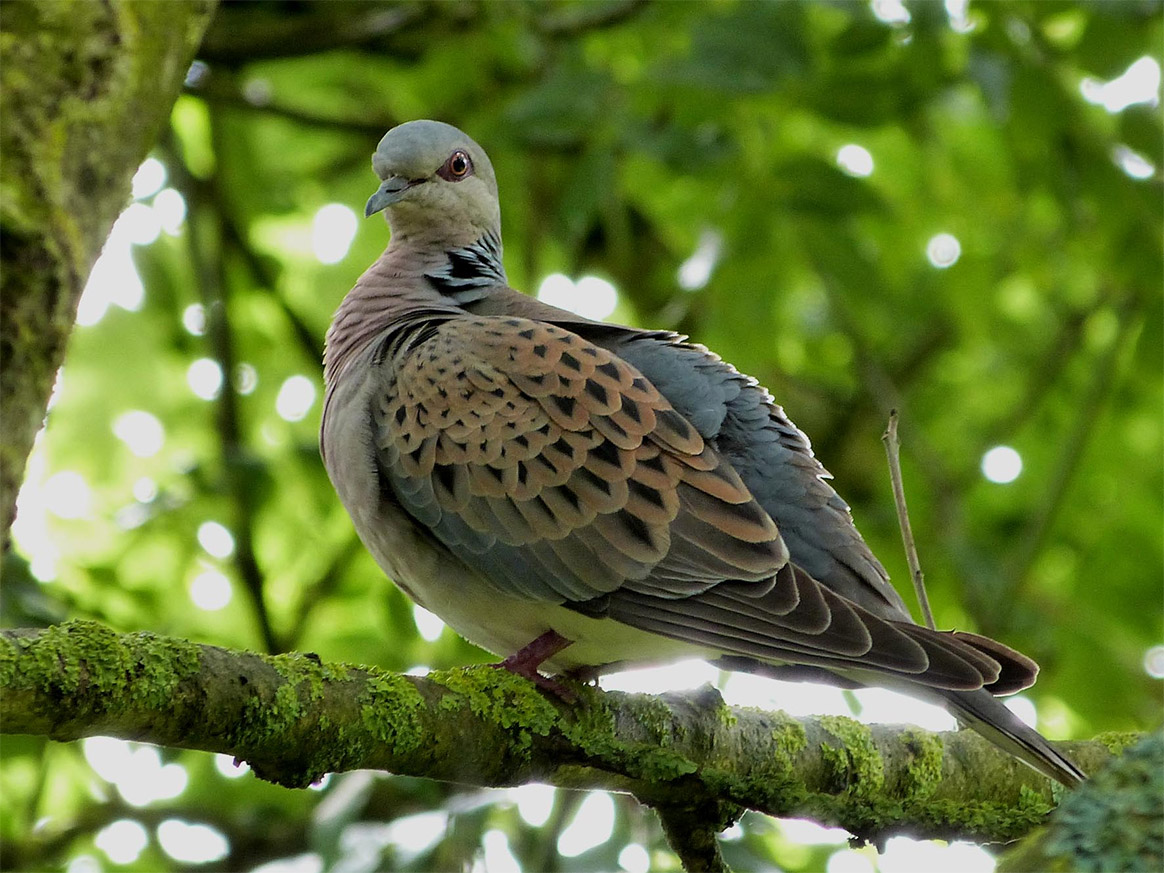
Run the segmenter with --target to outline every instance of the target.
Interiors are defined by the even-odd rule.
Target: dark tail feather
[[[1086,774],[1039,733],[1025,724],[1000,701],[984,690],[966,692],[949,691],[943,694],[946,704],[954,715],[995,744],[1013,755],[1040,773],[1069,787],[1075,787],[1087,778]]]

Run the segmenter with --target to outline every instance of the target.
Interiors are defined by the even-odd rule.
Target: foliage
[[[1142,663],[1161,636],[1162,386],[1161,123],[1156,98],[1111,111],[1084,98],[1158,50],[1164,33],[1159,2],[978,4],[960,15],[957,4],[910,3],[907,21],[880,21],[868,5],[824,3],[603,3],[230,3],[220,10],[156,153],[187,208],[183,226],[133,250],[145,296],[93,283],[82,306],[83,322],[100,313],[102,292],[125,302],[75,330],[48,423],[32,459],[2,590],[3,624],[22,627],[74,616],[231,647],[304,652],[401,671],[491,659],[446,631],[433,641],[420,634],[410,602],[385,580],[354,536],[317,458],[319,355],[330,312],[388,239],[381,221],[361,221],[345,257],[326,265],[313,252],[313,222],[343,230],[334,202],[358,211],[375,186],[367,161],[379,135],[397,121],[428,116],[458,124],[486,147],[498,171],[510,283],[532,293],[549,273],[607,278],[620,294],[612,319],[687,332],[763,382],[809,434],[866,536],[898,581],[906,578],[879,437],[890,408],[900,408],[907,496],[938,624],[993,634],[1035,657],[1045,670],[1033,693],[1044,730],[1057,739],[1157,726],[1161,691]],[[90,771],[80,748],[6,736],[0,773],[0,834],[9,864],[48,869],[94,851],[95,836],[115,820],[204,822],[229,839],[225,870],[311,853],[346,869],[463,869],[502,835],[525,870],[617,869],[623,846],[647,845],[652,869],[673,867],[656,822],[617,795],[612,839],[571,859],[553,850],[584,797],[559,790],[541,827],[521,818],[512,798],[416,780],[353,774],[306,793],[221,775],[205,753],[162,752],[187,773],[185,792],[138,809]],[[746,818],[724,855],[737,868],[821,869],[835,846],[795,845],[773,821]],[[427,810],[447,825],[427,848],[408,854],[392,825]],[[1022,475],[1007,485],[979,473],[984,452],[1003,443],[1022,455]],[[165,431],[160,449],[133,443],[130,410],[148,411]],[[209,401],[191,391],[191,366],[195,373],[225,371],[229,384]],[[125,869],[184,868],[153,841]],[[220,590],[223,573],[235,594],[221,610],[195,608],[188,593]],[[316,387],[315,402],[302,418],[293,407],[299,375]],[[160,215],[173,196],[149,193],[128,213]]]

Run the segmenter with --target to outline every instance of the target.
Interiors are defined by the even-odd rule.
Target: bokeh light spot
[[[165,436],[164,428],[160,420],[150,413],[140,410],[130,410],[119,416],[112,425],[114,435],[127,445],[131,453],[138,457],[151,457],[159,452],[164,444]]]
[[[132,198],[141,199],[148,197],[161,189],[167,178],[166,167],[157,158],[147,157],[138,168],[132,180]]]
[[[870,152],[862,146],[855,144],[846,144],[839,149],[836,156],[836,163],[846,173],[855,177],[868,177],[874,170],[874,161]]]
[[[1001,445],[990,449],[983,455],[981,463],[981,470],[986,479],[997,484],[1007,484],[1016,480],[1022,471],[1023,465],[1021,456],[1013,447]]]
[[[192,362],[187,370],[187,383],[195,395],[204,400],[212,400],[218,397],[223,383],[223,375],[220,365],[215,361],[208,358],[201,358]]]
[[[1143,660],[1144,669],[1147,674],[1153,678],[1158,679],[1164,679],[1164,645],[1158,645],[1150,648],[1146,651]]]
[[[316,395],[316,387],[314,381],[303,375],[295,375],[286,379],[280,388],[276,400],[276,413],[286,421],[298,421],[304,418],[313,406]]]
[[[114,864],[123,865],[135,862],[147,845],[149,840],[148,833],[139,822],[129,819],[118,819],[99,831],[95,838],[94,843]]]
[[[590,792],[578,809],[571,824],[562,832],[557,841],[558,853],[567,858],[575,857],[609,840],[613,832],[614,820],[614,805],[609,795],[604,792]]]
[[[210,863],[226,857],[229,852],[229,843],[223,834],[213,827],[202,824],[193,824],[177,819],[167,819],[159,824],[156,832],[159,843],[166,854],[176,861],[194,864]]]
[[[214,521],[205,521],[198,527],[197,537],[200,544],[207,553],[216,558],[223,559],[228,557],[233,553],[235,546],[233,535],[224,525]]]
[[[210,568],[200,573],[191,580],[189,587],[189,596],[194,605],[204,611],[213,612],[225,608],[231,601],[233,594],[232,582],[221,572]]]
[[[932,237],[926,245],[926,254],[927,258],[933,266],[942,269],[948,268],[959,260],[961,253],[961,246],[959,240],[950,233],[939,233]]]
[[[358,220],[354,211],[344,204],[332,203],[321,207],[315,214],[312,225],[312,245],[315,256],[322,264],[334,264],[342,260],[347,254],[355,237],[358,226]]]

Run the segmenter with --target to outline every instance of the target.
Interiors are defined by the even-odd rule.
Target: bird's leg
[[[554,680],[539,673],[538,666],[570,645],[572,641],[564,637],[553,630],[549,630],[516,652],[493,666],[506,669],[533,682],[542,688],[552,692],[567,702],[573,703],[577,696]]]

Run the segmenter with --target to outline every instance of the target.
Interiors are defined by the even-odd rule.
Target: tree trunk
[[[214,0],[69,2],[62,0],[8,0],[0,10],[0,152],[4,153],[0,174],[0,418],[0,537],[6,552],[16,497],[33,440],[43,421],[55,375],[62,362],[82,290],[111,226],[127,202],[132,177],[165,123],[214,8]]]

